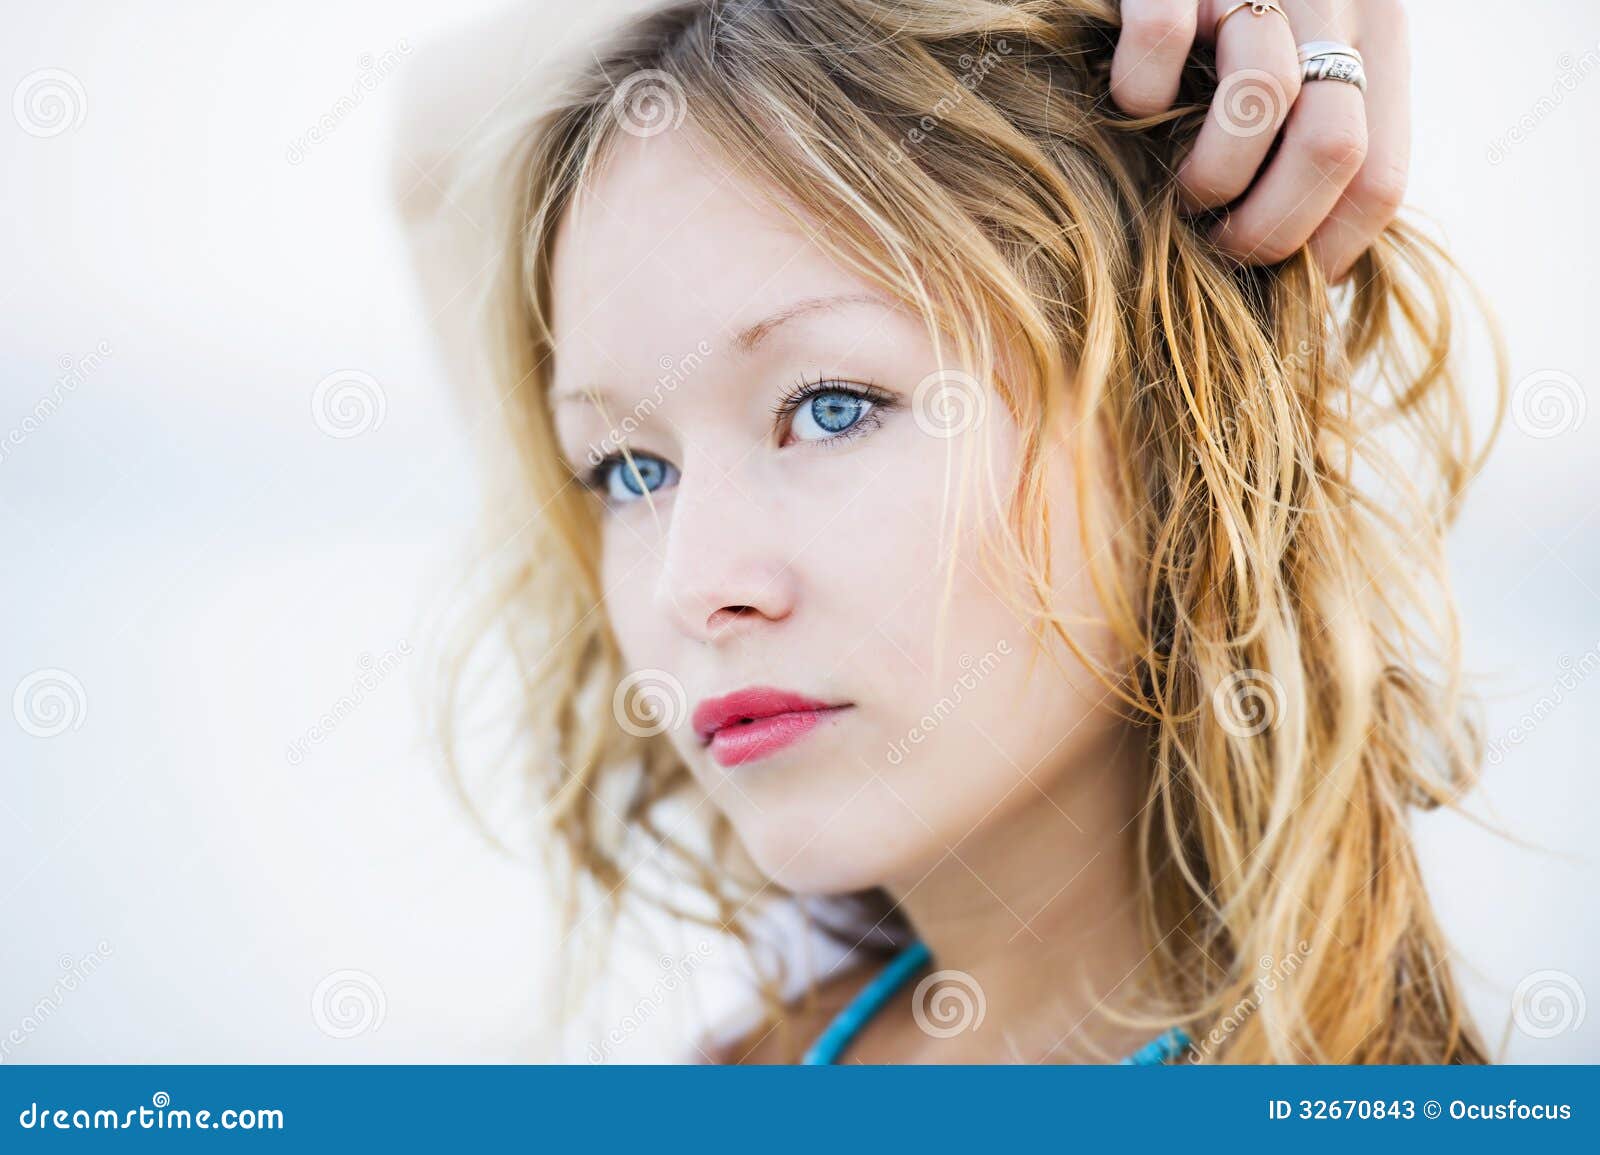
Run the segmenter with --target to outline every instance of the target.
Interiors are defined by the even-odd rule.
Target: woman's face
[[[994,390],[941,364],[922,322],[834,261],[687,129],[645,139],[626,138],[562,223],[552,269],[556,350],[551,400],[565,458],[600,487],[605,609],[629,674],[615,699],[619,719],[635,731],[664,732],[731,821],[755,863],[784,887],[816,895],[916,880],[968,836],[1024,807],[1061,804],[1064,768],[1094,756],[1117,726],[1099,683],[1061,648],[1062,668],[1032,654],[1032,638],[980,562],[977,531],[997,518],[994,494],[1007,494],[1019,431]],[[1093,612],[1071,503],[1068,461],[1051,471],[1057,608],[1070,618]],[[608,460],[622,441],[636,461]],[[1062,836],[1073,834],[1074,818],[1061,814]]]

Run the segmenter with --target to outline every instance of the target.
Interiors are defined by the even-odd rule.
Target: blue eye
[[[801,381],[789,389],[772,409],[773,417],[794,441],[822,445],[842,443],[868,433],[882,424],[884,414],[893,412],[902,405],[898,396],[869,384],[857,384],[835,380]],[[611,506],[629,504],[676,483],[680,476],[677,468],[662,458],[642,452],[631,453],[631,461],[619,451],[607,457],[578,477],[586,487],[601,494]]]
[[[808,441],[824,440],[840,435],[859,423],[874,407],[873,400],[848,392],[833,389],[814,393],[795,409],[792,430],[797,440]]]
[[[676,480],[678,474],[675,467],[659,458],[634,452],[631,464],[621,456],[613,456],[602,462],[594,471],[592,484],[594,488],[603,490],[610,500],[620,503],[636,501],[647,492],[654,492]]]

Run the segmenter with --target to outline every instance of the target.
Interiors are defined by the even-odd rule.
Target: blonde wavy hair
[[[1153,1016],[1187,1026],[1202,1062],[1485,1062],[1485,1049],[1463,1006],[1407,829],[1412,810],[1451,803],[1473,783],[1480,752],[1443,562],[1443,533],[1479,460],[1454,359],[1462,313],[1444,252],[1411,225],[1393,224],[1336,290],[1304,250],[1272,268],[1238,268],[1180,210],[1172,171],[1202,122],[1217,79],[1206,59],[1193,60],[1173,111],[1141,120],[1119,116],[1106,98],[1119,9],[1107,0],[693,0],[637,17],[601,48],[557,100],[511,132],[506,266],[493,303],[500,383],[518,462],[490,586],[446,660],[442,741],[466,795],[477,797],[460,751],[463,672],[487,643],[507,652],[521,676],[514,726],[527,739],[516,772],[533,793],[572,921],[597,948],[634,903],[704,921],[753,948],[761,911],[797,899],[755,873],[664,737],[632,738],[612,716],[613,691],[625,673],[603,610],[594,507],[562,463],[545,398],[551,354],[551,245],[565,210],[615,142],[643,78],[668,117],[684,113],[741,173],[769,188],[835,258],[920,314],[1005,401],[1022,437],[1000,561],[1043,641],[1056,636],[1092,667],[1148,742],[1148,800],[1140,825],[1143,909],[1157,952],[1142,997]],[[1048,599],[1052,534],[1079,532],[1103,609],[1127,663],[1096,663]],[[1078,477],[1079,524],[1057,527],[1043,498],[1047,462],[1069,451]],[[842,910],[903,934],[886,896],[872,891]],[[1261,990],[1263,960],[1295,960],[1293,979]],[[1503,411],[1505,361],[1491,322],[1497,409]],[[760,985],[775,1016],[779,974],[765,966]]]

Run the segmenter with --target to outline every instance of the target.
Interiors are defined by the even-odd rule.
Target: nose
[[[703,643],[745,637],[788,617],[795,607],[797,585],[781,517],[773,504],[758,500],[759,488],[727,475],[707,462],[692,475],[686,467],[674,492],[665,530],[666,546],[655,593],[658,610],[670,616],[684,636]]]

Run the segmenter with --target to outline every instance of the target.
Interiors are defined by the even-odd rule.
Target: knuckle
[[[1408,16],[1401,0],[1365,0],[1361,11],[1362,31],[1368,33],[1376,33],[1392,43],[1397,39],[1403,44],[1408,32]]]
[[[1149,79],[1130,68],[1114,67],[1111,85],[1111,94],[1117,106],[1130,116],[1147,116],[1162,112],[1170,105]]]
[[[1349,192],[1352,198],[1358,202],[1370,213],[1388,219],[1395,215],[1403,203],[1407,189],[1407,173],[1402,166],[1391,164],[1380,165],[1373,164],[1364,166],[1353,182]]]
[[[1177,182],[1190,208],[1218,208],[1230,202],[1244,192],[1254,175],[1254,166],[1232,162],[1216,140],[1202,139],[1177,170]]]
[[[1259,228],[1238,229],[1230,233],[1222,247],[1236,258],[1250,264],[1275,264],[1285,259],[1295,251],[1296,246]]]
[[[1147,0],[1131,14],[1124,17],[1124,33],[1133,36],[1142,47],[1153,48],[1165,43],[1186,49],[1197,27],[1197,4],[1192,0]]]
[[[1291,62],[1286,64],[1279,64],[1268,70],[1274,82],[1279,86],[1287,98],[1288,103],[1292,104],[1298,97],[1302,85],[1301,74],[1297,65]]]
[[[1251,249],[1250,260],[1260,264],[1276,264],[1289,258],[1300,246],[1280,239],[1266,238],[1256,243]]]
[[[1141,87],[1132,82],[1125,81],[1120,84],[1113,84],[1112,95],[1118,108],[1129,116],[1136,117],[1152,116],[1165,111],[1170,105],[1152,88]]]
[[[1190,206],[1201,209],[1213,209],[1226,205],[1243,193],[1248,184],[1247,180],[1230,179],[1227,171],[1220,172],[1209,166],[1205,169],[1183,173],[1180,181],[1186,199]]]
[[[1313,162],[1319,170],[1328,175],[1348,176],[1353,174],[1361,167],[1367,152],[1367,135],[1364,125],[1354,121],[1347,121],[1317,129],[1307,141],[1306,148]]]

